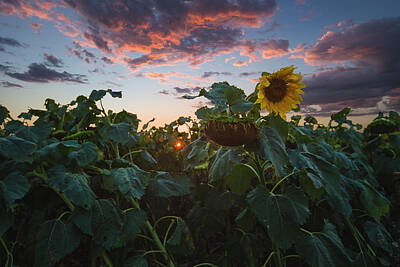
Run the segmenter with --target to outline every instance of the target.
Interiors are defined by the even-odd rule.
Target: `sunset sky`
[[[227,81],[251,94],[262,71],[272,72],[289,65],[295,65],[298,72],[302,73],[306,85],[302,112],[323,117],[350,105],[356,121],[364,123],[374,117],[379,111],[400,110],[400,0],[371,1],[367,0],[335,1],[305,0],[118,0],[0,0],[0,103],[8,108],[14,117],[30,108],[42,108],[45,98],[52,98],[65,105],[80,95],[89,95],[92,89],[110,89],[122,91],[122,99],[104,98],[105,108],[117,111],[124,109],[137,114],[144,123],[155,116],[155,125],[162,125],[183,116],[193,116],[195,110],[207,103],[206,99],[185,100],[180,97],[185,94],[196,95],[201,88],[210,86],[214,82]]]

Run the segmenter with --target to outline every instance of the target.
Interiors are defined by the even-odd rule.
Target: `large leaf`
[[[6,106],[0,105],[0,125],[4,123],[5,119],[9,117],[9,113],[8,109],[5,107]]]
[[[51,132],[51,128],[48,124],[42,123],[43,124],[32,126],[24,126],[18,129],[15,134],[19,137],[32,142],[37,143],[41,141],[46,140],[49,136]]]
[[[91,189],[88,184],[85,176],[81,174],[67,172],[64,166],[58,164],[58,166],[51,168],[48,172],[49,179],[47,181],[49,185],[55,188],[62,193],[73,203],[85,209],[90,209],[96,198],[95,193]]]
[[[191,255],[195,250],[195,248],[193,240],[189,229],[184,221],[180,218],[179,217],[176,221],[176,226],[175,230],[171,236],[167,241],[168,249],[179,255],[182,255],[186,256]]]
[[[15,136],[8,136],[6,137],[1,137],[0,140],[0,155],[6,158],[10,158],[15,160],[19,162],[30,162],[33,160],[29,157],[36,148],[36,144],[32,142],[26,140]]]
[[[390,203],[391,202],[387,199],[373,187],[366,182],[362,182],[363,186],[363,191],[361,192],[360,199],[362,203],[367,211],[369,215],[377,220],[379,220],[381,216],[386,215],[389,213]]]
[[[257,178],[257,173],[249,165],[240,163],[233,167],[233,169],[230,175],[228,175],[227,180],[227,185],[230,187],[231,191],[236,193],[240,195],[247,191],[251,188],[251,183],[252,179]]]
[[[126,197],[132,197],[138,199],[140,199],[144,194],[144,188],[137,172],[134,168],[119,168],[115,170],[112,170],[112,176],[114,187],[121,191]]]
[[[79,245],[81,236],[80,236],[79,232],[75,229],[73,224],[67,224],[60,220],[53,220],[45,223],[45,224],[39,232],[37,236],[35,259],[35,266],[40,267],[50,266],[54,266],[58,262],[67,255],[73,252]]]
[[[236,148],[229,148],[222,147],[221,146],[215,155],[215,158],[210,168],[209,173],[210,181],[212,182],[217,181],[227,176],[231,173],[233,168],[241,159],[239,155],[240,151]]]
[[[148,264],[144,254],[146,252],[144,251],[136,251],[137,254],[131,257],[130,257],[124,261],[123,267],[148,267]],[[137,253],[140,252],[142,253]]]
[[[118,240],[120,235],[123,228],[123,222],[117,210],[113,204],[109,200],[101,199],[95,202],[92,208],[91,219],[91,225],[93,233],[93,239],[97,244],[102,246],[108,250],[110,250]]]
[[[98,153],[96,145],[91,142],[84,142],[81,146],[81,148],[75,151],[72,151],[68,156],[69,158],[73,160],[80,166],[86,166],[94,162],[98,159]]]
[[[236,87],[232,86],[227,86],[225,89],[224,94],[226,98],[227,102],[230,106],[232,112],[246,113],[248,111],[252,108],[253,104],[253,103],[246,100],[245,99],[245,95],[244,91]]]
[[[137,234],[141,232],[141,228],[145,225],[146,221],[146,213],[142,210],[130,209],[124,212],[123,223],[123,228],[121,232],[120,236],[114,245],[114,247],[126,246],[128,242],[133,240],[136,236]]]
[[[189,188],[190,184],[187,178],[181,177],[172,177],[164,173],[160,173],[156,178],[150,179],[148,183],[148,187],[152,194],[152,196],[161,197],[167,198],[173,196],[182,196],[186,195],[190,193],[190,189]]]
[[[393,253],[392,246],[393,239],[392,238],[390,234],[386,229],[383,224],[379,223],[380,222],[367,221],[364,225],[364,230],[367,234],[368,238],[371,242],[376,248],[380,248],[391,254]]]
[[[338,235],[337,234],[333,225],[329,223],[326,223],[322,232],[318,232],[308,233],[302,232],[296,241],[296,249],[299,254],[303,258],[313,267],[323,266],[326,267],[346,266],[350,266],[351,259],[347,254],[343,245]]]
[[[284,168],[286,165],[288,160],[288,156],[285,149],[285,145],[277,130],[270,128],[262,128],[260,132],[260,142],[263,154],[266,159],[271,161],[275,169],[278,176],[282,175]]]
[[[22,175],[17,171],[15,171],[7,175],[5,179],[1,180],[0,181],[0,188],[4,199],[7,205],[10,206],[17,200],[23,198],[28,191],[29,191],[30,185],[26,177]]]
[[[110,140],[120,144],[124,145],[128,143],[132,143],[136,141],[136,140],[132,134],[128,133],[132,130],[132,126],[128,123],[123,122],[121,123],[116,123],[111,125],[107,125],[103,130],[102,135],[105,138],[106,142]]]
[[[292,162],[296,169],[310,169],[314,171],[316,175],[309,176],[310,179],[312,179],[314,184],[317,185],[322,183],[326,192],[326,197],[329,203],[333,209],[338,209],[343,215],[348,216],[351,214],[352,210],[347,192],[342,184],[342,180],[341,176],[337,167],[333,165],[324,159],[317,155],[311,153],[305,152],[300,153],[295,150],[291,150],[289,154]],[[315,188],[321,188],[319,185]]]
[[[1,217],[0,224],[0,238],[13,224],[13,217],[11,213],[7,211],[6,207],[0,202],[0,219]]]
[[[113,91],[110,89],[106,90],[93,90],[90,95],[89,98],[89,100],[96,101],[100,100],[107,94],[105,93],[109,93],[112,97],[116,97],[121,98],[122,96],[122,95],[121,91]]]
[[[200,138],[199,138],[184,148],[182,152],[186,154],[188,154],[187,155],[184,161],[184,170],[186,171],[190,170],[199,165],[206,162],[206,161],[208,157],[208,152],[206,148],[208,142],[204,141]]]
[[[36,151],[35,150],[34,157],[41,161],[45,161],[56,162],[65,163],[65,159],[70,152],[81,147],[77,140],[67,140],[69,141],[64,141],[56,142],[49,144]]]
[[[300,232],[300,225],[305,223],[310,214],[308,207],[308,203],[307,199],[301,190],[291,186],[286,189],[284,194],[278,194],[276,195],[268,192],[266,188],[262,186],[259,186],[247,195],[247,200],[251,209],[261,223],[267,227],[269,236],[280,248],[285,249],[289,248],[294,243],[297,236]]]

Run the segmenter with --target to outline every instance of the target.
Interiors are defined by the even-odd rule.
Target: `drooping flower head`
[[[267,109],[271,112],[273,112],[285,119],[286,119],[285,114],[298,105],[303,98],[299,95],[304,93],[301,89],[306,86],[301,82],[302,78],[301,74],[297,74],[293,73],[294,69],[294,65],[282,68],[276,72],[268,75],[264,75],[260,78],[260,82],[257,86],[258,92],[258,98],[254,103],[260,103],[261,107],[261,110]]]

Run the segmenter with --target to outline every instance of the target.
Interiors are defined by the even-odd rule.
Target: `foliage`
[[[274,115],[261,116],[253,93],[247,97],[242,90],[225,82],[213,84],[210,91],[202,90],[199,95],[208,98],[215,106],[200,108],[196,113],[200,121],[182,117],[162,127],[149,127],[149,122],[142,125],[136,115],[123,110],[117,113],[103,109],[102,98],[107,95],[120,98],[122,93],[109,90],[94,90],[89,97],[79,96],[68,104],[63,105],[47,98],[44,110],[32,109],[13,119],[5,107],[0,106],[0,262],[8,266],[277,266],[393,266],[400,263],[398,217],[399,207],[393,204],[400,200],[400,117],[397,113],[381,114],[363,132],[347,118],[350,108],[333,114],[329,126],[320,125],[314,117],[307,117],[303,127],[298,114],[289,123]],[[252,143],[235,147],[221,147],[209,141],[201,131],[208,120],[237,121],[252,121],[259,129],[259,135]],[[181,151],[173,146],[179,139],[185,146]]]

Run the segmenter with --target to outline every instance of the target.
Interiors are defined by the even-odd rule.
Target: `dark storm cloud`
[[[58,58],[53,55],[52,55],[45,53],[44,55],[45,61],[46,59],[45,65],[49,66],[50,67],[61,67],[63,66],[63,62],[62,60]]]
[[[6,81],[0,81],[0,86],[6,88],[23,88],[23,86],[18,84],[13,83]]]
[[[307,63],[315,65],[323,65],[316,72],[303,80],[306,85],[304,99],[305,105],[320,105],[324,113],[347,106],[355,108],[374,108],[384,96],[391,100],[391,106],[395,108],[395,103],[399,103],[397,96],[400,85],[400,55],[397,47],[400,42],[400,18],[385,18],[373,20],[358,24],[340,23],[339,32],[329,31],[312,46],[304,49],[304,55],[302,56]],[[338,63],[347,65],[347,67],[324,67],[325,64]],[[396,110],[400,109],[398,105]]]
[[[204,75],[203,73],[202,78],[207,78],[213,76],[215,76],[224,75],[229,76],[233,74],[230,72],[215,72],[209,71],[211,72],[204,72]]]
[[[54,81],[55,82],[67,82],[82,83],[86,83],[87,80],[85,75],[73,74],[66,72],[59,72],[48,68],[43,64],[33,63],[28,66],[28,70],[22,73],[14,72],[5,72],[8,76],[22,81],[29,82],[46,83]]]
[[[314,65],[335,62],[340,63],[350,61],[356,65],[361,67],[366,66],[372,66],[378,71],[392,71],[400,69],[400,55],[398,45],[400,42],[400,17],[392,18],[375,19],[362,23],[340,28],[339,32],[328,31],[324,36],[320,38],[314,46],[305,49],[304,59],[306,62]]]

